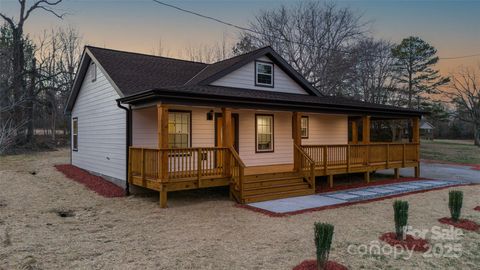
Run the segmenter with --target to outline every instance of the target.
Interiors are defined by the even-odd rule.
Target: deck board
[[[257,166],[253,166],[247,167],[245,169],[245,175],[255,175],[259,174],[276,173],[293,172],[293,164],[280,164],[278,165]]]

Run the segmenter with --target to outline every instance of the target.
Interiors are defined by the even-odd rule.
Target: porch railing
[[[232,185],[232,187],[236,193],[237,192],[239,196],[239,198],[242,198],[243,194],[243,186],[244,171],[246,166],[244,164],[236,150],[232,147],[230,148],[231,158],[230,163],[231,169]]]
[[[186,148],[164,149],[159,149],[130,147],[129,170],[129,177],[135,176],[144,179],[154,180],[167,182],[167,181],[175,179],[195,178],[199,179],[206,178],[231,176],[228,167],[224,163],[230,159],[230,149],[226,147],[202,147]]]
[[[300,159],[298,160],[299,168],[298,166],[299,171],[303,173],[304,174],[304,178],[307,179],[308,183],[309,183],[313,190],[315,190],[315,161],[309,157],[307,153],[303,150],[301,146],[294,144],[294,147],[295,153],[294,157]]]
[[[388,168],[392,163],[401,163],[403,167],[408,162],[418,162],[419,156],[419,143],[372,143],[370,144],[356,144],[334,145],[302,145],[301,147],[305,152],[315,163],[315,168],[333,169],[341,167],[346,167],[346,168],[382,164]]]

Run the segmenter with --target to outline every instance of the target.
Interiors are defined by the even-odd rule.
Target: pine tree
[[[446,84],[451,80],[447,77],[443,77],[433,67],[439,60],[438,56],[436,56],[437,50],[432,46],[418,37],[411,36],[402,40],[403,41],[392,49],[392,54],[395,58],[394,69],[397,74],[399,82],[405,84],[405,90],[407,98],[407,104],[408,108],[413,108],[416,100],[418,100],[425,95],[438,93],[438,87]],[[417,102],[418,107],[420,104]]]

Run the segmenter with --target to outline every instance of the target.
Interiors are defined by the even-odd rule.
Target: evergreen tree
[[[415,100],[420,100],[420,97],[425,95],[438,93],[438,87],[446,84],[450,81],[448,77],[443,77],[433,67],[439,60],[438,56],[436,56],[437,50],[432,46],[418,37],[409,37],[402,40],[403,41],[392,49],[392,54],[395,58],[394,69],[397,74],[399,82],[405,84],[405,93],[407,97],[407,104],[408,108],[413,108]],[[418,106],[420,105],[418,101]]]

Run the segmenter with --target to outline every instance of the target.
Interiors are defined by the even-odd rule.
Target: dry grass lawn
[[[436,160],[458,163],[480,164],[480,147],[473,145],[473,141],[465,140],[433,140],[435,141],[422,140],[421,145],[421,159]]]
[[[290,269],[304,260],[314,258],[313,223],[317,221],[329,222],[335,225],[334,243],[331,258],[353,269],[477,269],[480,264],[480,232],[466,232],[460,242],[463,251],[460,258],[425,258],[417,252],[408,260],[382,255],[357,255],[347,253],[347,247],[351,244],[364,244],[376,240],[384,232],[393,230],[392,200],[388,200],[280,218],[274,218],[235,207],[225,190],[176,193],[169,197],[169,209],[160,209],[157,204],[157,195],[109,199],[101,197],[65,177],[54,169],[51,165],[68,162],[68,150],[54,152],[4,157],[0,157],[0,269],[237,269]],[[438,224],[437,219],[448,215],[447,200],[448,190],[441,190],[402,197],[410,202],[410,217],[409,224],[419,229],[429,229],[433,226],[449,227]],[[463,216],[480,223],[480,212],[471,210],[480,203],[480,186],[458,188],[465,193]],[[58,211],[71,211],[72,217],[59,217]],[[432,243],[452,243],[439,240],[431,240]]]

